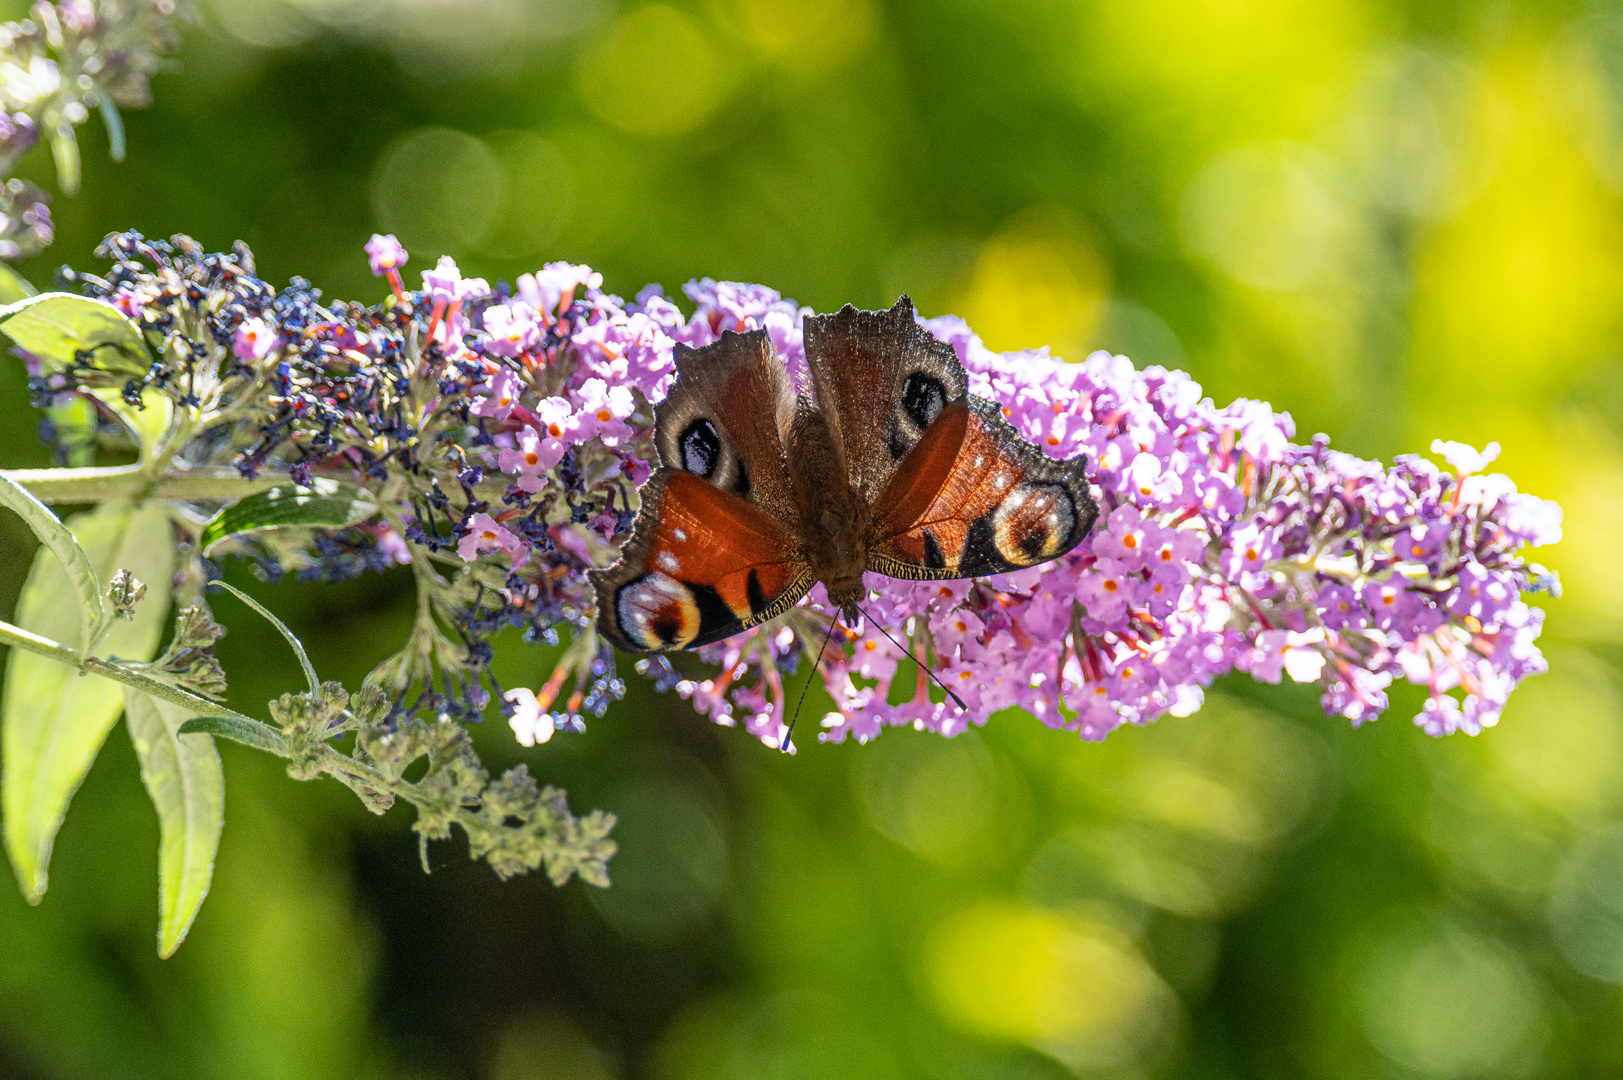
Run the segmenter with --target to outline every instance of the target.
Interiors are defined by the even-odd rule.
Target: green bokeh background
[[[701,276],[768,283],[814,308],[887,305],[907,290],[926,314],[960,313],[996,348],[1047,345],[1073,359],[1099,347],[1189,369],[1216,399],[1262,397],[1350,452],[1385,459],[1444,438],[1505,445],[1499,468],[1567,509],[1565,541],[1539,556],[1564,576],[1543,640],[1552,671],[1521,688],[1497,730],[1433,741],[1411,727],[1412,692],[1364,731],[1321,715],[1311,688],[1220,683],[1201,712],[1085,745],[1010,713],[954,741],[898,730],[865,747],[803,744],[791,760],[641,684],[584,734],[523,751],[498,721],[476,733],[493,765],[518,762],[621,818],[611,891],[495,879],[456,844],[437,845],[424,877],[404,808],[374,819],[338,784],[290,782],[272,760],[226,745],[227,820],[212,896],[175,959],[155,957],[157,828],[126,735],[115,731],[69,812],[41,907],[0,888],[0,1075],[33,1078],[940,1078],[1623,1077],[1623,560],[1623,6],[1566,2],[1384,4],[1370,0],[722,0],[666,6],[559,0],[209,0],[150,109],[128,114],[129,161],[107,162],[104,134],[87,124],[84,191],[56,201],[57,244],[22,268],[40,285],[116,227],[252,245],[267,280],[306,275],[335,297],[380,299],[360,248],[373,230],[398,232],[421,270],[442,252],[493,281],[559,258],[591,263],[621,295]],[[375,576],[334,587],[259,584],[230,573],[299,629],[324,675],[354,684],[404,637],[408,578]],[[234,705],[253,711],[300,680],[279,642],[234,599],[219,599]],[[0,462],[44,465],[18,364],[0,370]],[[555,655],[508,639],[497,650],[503,684],[540,685]],[[9,519],[0,538],[0,605],[14,604],[32,541]]]

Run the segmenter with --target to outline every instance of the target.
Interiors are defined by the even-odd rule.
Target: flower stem
[[[132,466],[7,470],[3,473],[47,504],[99,502],[119,498],[153,498],[179,500],[230,500],[289,483],[286,477],[267,476],[249,480],[233,469],[198,469],[166,475],[154,481],[141,466]]]
[[[223,717],[260,723],[222,705],[141,673],[126,665],[98,657],[88,657],[81,663],[78,650],[33,633],[15,625],[0,621],[0,644],[20,648],[122,683],[182,706],[201,715]]]

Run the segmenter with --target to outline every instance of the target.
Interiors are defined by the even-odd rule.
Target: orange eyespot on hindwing
[[[1077,515],[1075,505],[1066,489],[1058,484],[1029,483],[1020,486],[1011,492],[990,516],[991,539],[998,555],[1008,562],[1019,566],[1034,565],[1069,549]]]
[[[698,606],[690,588],[663,573],[652,572],[620,586],[615,597],[615,612],[621,632],[639,647],[649,650],[680,648],[698,636],[701,620]]]

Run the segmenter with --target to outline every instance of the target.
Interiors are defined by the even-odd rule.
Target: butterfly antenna
[[[786,753],[794,753],[790,739],[805,697],[812,681],[816,678],[817,668],[834,630],[839,622],[839,612],[836,611],[830,623],[824,639],[813,661],[813,666],[799,696],[793,715],[780,744],[780,750]]]
[[[900,644],[883,626],[869,616],[862,609],[857,608],[866,621],[877,629],[894,645],[912,659],[919,668],[935,682],[956,705],[960,711],[967,711],[967,706],[959,696],[936,676],[923,662],[908,649]]]

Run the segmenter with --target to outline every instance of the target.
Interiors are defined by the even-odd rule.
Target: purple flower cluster
[[[1405,455],[1391,469],[1330,449],[1325,436],[1297,446],[1290,417],[1244,399],[1219,410],[1187,375],[1100,353],[1073,365],[1039,352],[993,353],[956,317],[923,323],[956,349],[969,374],[971,392],[997,402],[1021,434],[1057,458],[1086,453],[1102,512],[1092,536],[1069,555],[1043,566],[977,581],[917,584],[871,575],[867,614],[880,625],[845,628],[845,646],[824,650],[818,666],[837,708],[824,719],[824,740],[871,739],[886,725],[906,724],[952,735],[1004,708],[1021,707],[1048,725],[1098,740],[1122,724],[1194,712],[1213,679],[1235,669],[1267,682],[1317,683],[1325,710],[1361,724],[1385,711],[1387,686],[1399,675],[1430,691],[1416,723],[1433,735],[1492,727],[1517,682],[1546,668],[1536,645],[1543,614],[1521,600],[1522,591],[1555,591],[1554,576],[1521,558],[1520,548],[1559,541],[1561,513],[1557,504],[1519,493],[1503,474],[1482,475],[1498,445],[1480,454],[1458,443],[1434,443],[1451,470]],[[808,638],[769,625],[705,650],[722,672],[708,681],[674,680],[674,688],[719,722],[739,722],[773,746],[785,737],[784,692],[774,659],[797,654]],[[907,662],[911,686],[894,685],[904,657],[885,631],[905,642],[969,707],[933,700],[926,673]],[[829,612],[819,587],[807,602]]]
[[[1362,723],[1385,710],[1387,686],[1399,675],[1430,690],[1418,722],[1433,734],[1492,726],[1516,682],[1544,669],[1535,642],[1543,616],[1520,598],[1554,582],[1519,551],[1560,538],[1560,509],[1482,471],[1496,452],[1436,443],[1451,468],[1406,456],[1389,469],[1330,449],[1324,436],[1298,446],[1289,417],[1244,399],[1219,410],[1187,375],[1100,353],[1073,365],[1039,352],[993,353],[956,317],[924,323],[959,352],[975,394],[994,401],[1024,436],[1056,458],[1085,453],[1102,513],[1092,536],[1064,558],[1021,572],[971,581],[912,583],[872,575],[864,625],[839,628],[814,664],[834,700],[823,740],[870,739],[886,725],[907,724],[952,735],[1010,706],[1093,740],[1122,724],[1198,710],[1205,686],[1227,671],[1321,685],[1326,710]],[[199,411],[199,434],[183,456],[192,465],[233,462],[246,476],[277,467],[301,485],[323,476],[368,489],[384,508],[380,521],[315,538],[314,566],[440,565],[417,576],[429,599],[412,644],[380,674],[402,709],[473,718],[496,690],[518,735],[530,743],[579,726],[623,692],[611,650],[596,639],[585,570],[613,562],[636,517],[636,487],[651,473],[653,408],[674,381],[674,344],[705,345],[727,330],[765,328],[793,371],[803,370],[802,309],[766,287],[698,280],[685,286],[690,318],[653,285],[626,304],[589,268],[559,262],[495,287],[442,258],[410,292],[400,272],[408,255],[392,237],[374,237],[367,254],[392,291],[384,305],[327,304],[302,280],[279,293],[254,277],[251,255],[204,256],[186,239],[161,245],[130,234],[109,238],[110,274],[79,279],[163,341],[151,370],[124,384],[127,399],[154,385]],[[820,588],[780,619],[699,651],[719,672],[706,680],[682,677],[663,657],[637,665],[707,715],[781,746],[790,720],[785,678],[825,639],[833,614]],[[543,688],[502,690],[488,672],[489,637],[514,625],[530,640],[557,642],[560,622],[572,628],[572,646]],[[969,708],[952,706],[890,638],[904,642]],[[462,636],[460,645],[439,638],[432,613]],[[70,374],[74,385],[94,385],[94,363]],[[272,561],[248,539],[238,550]]]

